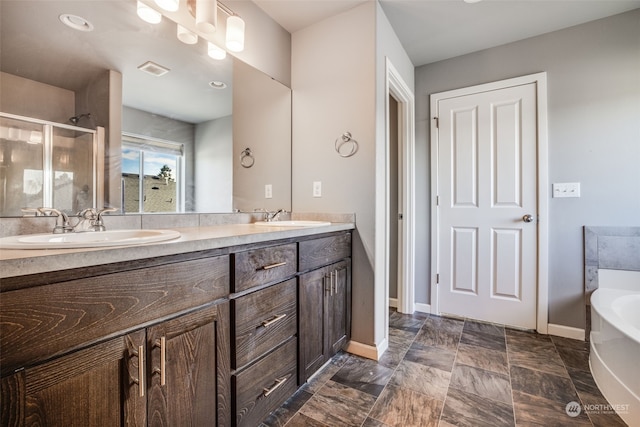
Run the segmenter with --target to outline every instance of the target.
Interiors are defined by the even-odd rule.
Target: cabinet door
[[[330,291],[328,295],[326,323],[326,329],[328,349],[328,357],[331,357],[341,350],[347,340],[349,319],[350,289],[348,285],[350,282],[350,261],[343,261],[329,266]]]
[[[115,426],[146,426],[145,372],[144,367],[145,333],[141,330],[105,342],[15,373],[2,379],[1,426],[58,426],[62,427]]]
[[[149,388],[148,417],[150,426],[203,426],[208,425],[230,426],[229,325],[228,303],[221,303],[184,315],[149,328],[147,334],[147,345],[149,356],[150,384]]]
[[[299,384],[303,383],[319,368],[327,361],[326,351],[326,340],[324,327],[325,319],[325,304],[328,291],[327,270],[323,268],[303,274],[299,278]]]

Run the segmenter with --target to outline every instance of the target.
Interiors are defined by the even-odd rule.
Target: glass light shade
[[[235,52],[239,52],[243,51],[244,47],[245,31],[245,22],[238,16],[229,16],[227,20],[226,39],[226,47],[231,51]]]
[[[205,33],[212,33],[216,31],[217,19],[217,0],[196,0],[195,20],[197,29]]]
[[[165,10],[174,12],[178,10],[179,6],[179,0],[155,0],[155,3],[160,7]]]
[[[219,60],[225,59],[226,55],[226,51],[225,50],[210,42],[208,44],[208,54],[211,58]]]
[[[160,13],[143,3],[139,1],[137,3],[137,14],[140,18],[146,22],[153,24],[157,24],[157,23],[161,22],[162,16]]]
[[[198,40],[198,36],[184,27],[178,24],[177,27],[177,38],[182,42],[186,44],[196,44]]]

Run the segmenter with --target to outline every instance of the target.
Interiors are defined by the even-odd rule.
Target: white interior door
[[[443,314],[449,314],[530,329],[536,329],[537,263],[537,154],[536,86],[532,83],[437,100],[438,132],[438,180],[437,184],[438,252],[439,262],[438,311]]]

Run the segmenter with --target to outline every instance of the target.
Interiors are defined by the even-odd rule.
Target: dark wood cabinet
[[[229,302],[227,298],[229,286],[229,256],[185,260],[131,270],[123,263],[123,271],[30,287],[3,293],[0,299],[0,330],[2,371],[1,390],[0,426],[97,426],[231,426]]]
[[[297,272],[297,242],[260,247],[232,254],[235,289],[239,293],[231,297],[232,315],[232,379],[234,423],[238,427],[259,425],[262,420],[294,393],[297,387],[297,282],[295,277]]]
[[[350,256],[351,250],[350,233],[302,242],[300,246],[300,268],[314,269],[299,275],[299,356],[298,379],[300,384],[304,383],[322,366],[345,345],[350,336],[351,272],[351,263]],[[342,259],[343,260],[321,267],[320,265]]]
[[[255,426],[286,400],[308,378],[346,344],[350,334],[351,270],[351,232],[333,233],[171,255],[3,279],[0,289],[0,427],[21,426],[101,427],[192,426]]]
[[[299,373],[299,383],[303,383],[340,350],[346,344],[349,332],[348,327],[350,323],[350,278],[351,270],[350,261],[348,259],[301,275],[299,279],[299,309],[300,323],[299,338],[300,342]]]
[[[2,379],[2,426],[66,426],[71,427],[102,426],[146,426],[146,401],[144,385],[144,365],[139,365],[141,360],[139,351],[144,351],[146,333],[142,330],[127,334],[33,367],[22,369]]]
[[[211,425],[230,426],[229,349],[228,318],[228,302],[207,307],[186,315],[150,327],[147,332],[147,344],[148,356],[147,371],[149,375],[148,396],[148,426],[206,426]]]

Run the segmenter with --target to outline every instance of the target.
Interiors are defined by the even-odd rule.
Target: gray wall
[[[233,210],[232,196],[233,180],[233,159],[232,116],[228,116],[195,125],[195,154],[194,158],[195,174],[195,179],[193,191],[195,198],[194,208],[196,212],[229,212]]]
[[[380,344],[385,339],[385,322],[388,310],[384,284],[379,263],[384,244],[384,233],[377,225],[380,201],[384,201],[386,126],[385,60],[388,56],[412,89],[414,68],[378,4],[373,2],[367,2],[354,8],[292,34],[292,87],[293,91],[292,152],[292,207],[294,212],[356,213],[356,228],[353,241],[353,258],[352,341],[368,345]],[[334,148],[335,140],[348,130],[359,143],[357,154],[347,158],[341,158]],[[322,198],[312,197],[313,181],[322,181]]]
[[[640,8],[630,12],[525,40],[423,66],[416,69],[416,116],[418,217],[428,224],[430,213],[428,204],[430,183],[429,134],[429,94],[544,71],[548,73],[548,95],[549,182],[581,182],[581,198],[558,198],[549,200],[549,323],[581,328],[585,327],[583,288],[583,225],[608,225],[631,226],[640,224]],[[417,266],[430,261],[429,235],[427,226],[417,229]],[[416,294],[418,302],[430,303],[428,267],[417,271]]]

